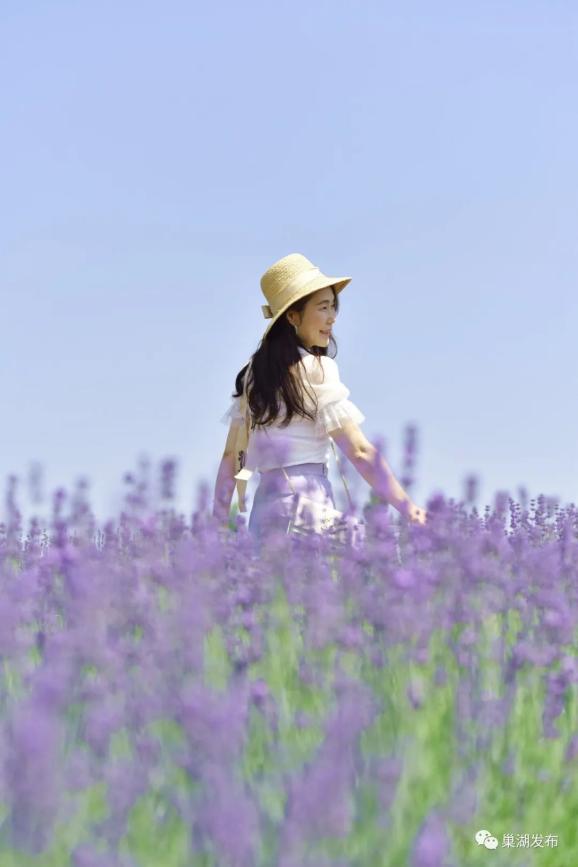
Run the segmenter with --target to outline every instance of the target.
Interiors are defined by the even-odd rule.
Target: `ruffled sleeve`
[[[348,399],[350,391],[340,379],[338,367],[334,359],[327,356],[321,356],[319,360],[310,357],[304,361],[307,377],[305,384],[305,391],[313,392],[317,402],[317,410],[316,425],[317,429],[326,432],[342,427],[344,423],[351,420],[360,425],[365,420],[365,416],[355,404]],[[306,401],[311,401],[306,395]]]
[[[243,421],[243,416],[240,410],[241,396],[237,397],[233,397],[229,408],[225,414],[221,417],[221,424],[230,425],[231,421],[239,420]]]
[[[225,425],[229,426],[232,421],[243,421],[243,415],[241,411],[241,406],[242,394],[237,397],[232,397],[229,408],[219,421]],[[246,380],[248,372],[247,368],[243,380],[243,386]]]

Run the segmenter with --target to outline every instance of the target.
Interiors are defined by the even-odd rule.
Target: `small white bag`
[[[303,533],[310,531],[317,533],[332,531],[336,524],[342,519],[343,515],[339,510],[332,508],[329,504],[316,501],[303,493],[295,494],[295,513],[292,518],[288,532]]]

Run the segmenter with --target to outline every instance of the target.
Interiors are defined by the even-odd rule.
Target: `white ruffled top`
[[[315,403],[307,392],[313,392],[317,402],[316,421],[296,415],[285,428],[279,427],[285,416],[285,405],[280,397],[280,414],[274,422],[264,427],[258,427],[251,431],[245,465],[249,471],[263,470],[309,462],[327,463],[331,455],[329,431],[342,427],[345,421],[352,420],[360,425],[366,418],[355,404],[348,399],[350,391],[340,380],[338,366],[335,360],[327,356],[316,357],[299,346],[304,387],[304,401],[307,409],[315,413]],[[240,409],[241,396],[232,398],[230,407],[220,421],[227,425],[236,418],[242,420]]]

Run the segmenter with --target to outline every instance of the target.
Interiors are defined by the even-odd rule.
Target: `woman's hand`
[[[422,525],[426,523],[427,517],[427,511],[410,501],[405,503],[400,510],[400,513],[405,517],[407,517],[410,522],[420,524]]]
[[[411,522],[423,525],[427,522],[427,514],[426,510],[412,503],[407,514],[407,516]]]
[[[217,525],[219,530],[226,530],[229,526],[229,512],[226,512],[218,508],[214,508],[212,514],[212,518]]]

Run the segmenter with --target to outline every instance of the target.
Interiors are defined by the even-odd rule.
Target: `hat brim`
[[[293,303],[301,298],[321,289],[326,287],[333,286],[338,293],[351,282],[352,277],[330,277],[321,275],[315,278],[309,283],[304,286],[286,305],[279,310],[269,323],[263,334],[261,339],[264,339],[274,324]]]

